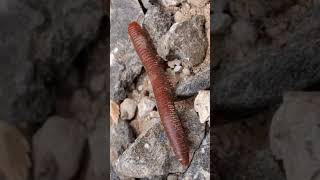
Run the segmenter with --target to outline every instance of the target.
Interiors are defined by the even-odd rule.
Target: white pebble
[[[180,66],[175,66],[174,71],[175,72],[180,72],[182,70],[182,66],[178,65]]]

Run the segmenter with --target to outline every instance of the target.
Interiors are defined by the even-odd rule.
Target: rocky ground
[[[286,93],[290,91],[300,91],[319,90],[320,74],[319,23],[318,19],[320,14],[319,1],[295,1],[291,0],[269,1],[255,0],[251,1],[239,0],[229,1],[217,1],[213,7],[212,26],[211,30],[213,42],[214,83],[211,88],[214,95],[213,107],[215,115],[214,119],[215,125],[211,130],[213,151],[215,158],[215,167],[221,179],[226,180],[253,179],[264,180],[275,179],[279,180],[312,179],[320,178],[317,164],[319,154],[317,142],[319,129],[314,123],[319,123],[319,116],[317,106],[318,93],[297,92],[293,93]]]
[[[106,5],[101,2],[82,0],[76,2],[72,1],[56,1],[48,2],[17,0],[11,1],[2,1],[0,11],[1,26],[0,31],[0,52],[2,61],[0,68],[0,119],[0,179],[11,180],[26,180],[30,179],[39,180],[108,179],[106,162],[107,156],[106,149],[107,145],[106,128],[106,104],[107,93],[106,84],[108,67],[107,62],[108,37],[106,32],[109,27]]]
[[[210,179],[210,138],[209,134],[210,108],[209,100],[210,94],[208,90],[210,86],[210,2],[205,0],[200,1],[186,0],[139,1],[125,0],[116,0],[111,2],[110,16],[111,20],[110,63],[111,72],[110,85],[110,137],[110,162],[112,170],[111,179]],[[156,50],[161,58],[163,66],[166,70],[166,74],[174,88],[176,97],[175,104],[179,117],[188,135],[191,163],[189,167],[185,169],[181,166],[175,157],[162,127],[150,81],[128,37],[127,27],[130,21],[138,21],[148,32]]]

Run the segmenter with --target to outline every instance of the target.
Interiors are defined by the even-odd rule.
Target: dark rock
[[[162,126],[159,121],[158,121],[145,132],[139,135],[139,136],[135,141],[119,158],[116,163],[115,170],[120,175],[139,178],[157,176],[168,175],[169,173],[173,173],[184,172],[183,168],[175,157],[166,135]],[[176,108],[179,116],[182,123],[185,128],[187,137],[189,142],[189,148],[190,160],[194,152],[200,146],[201,142],[204,137],[205,126],[200,123],[196,113],[193,109],[193,101],[189,100],[190,101],[182,101],[177,103]]]
[[[198,150],[196,151],[191,163],[189,167],[185,173],[183,177],[183,179],[188,180],[188,179],[201,180],[209,180],[210,178],[210,137],[211,136],[207,135],[202,142],[202,143]]]
[[[69,1],[40,2],[36,1],[15,1],[6,1],[0,9],[1,13],[0,20],[1,25],[0,36],[2,37],[0,41],[0,49],[1,59],[5,59],[1,66],[0,74],[1,78],[0,83],[1,88],[0,97],[1,105],[0,118],[10,120],[15,119],[19,120],[23,119],[31,122],[40,122],[45,120],[47,116],[52,110],[54,96],[48,84],[64,75],[74,59],[87,44],[94,39],[103,13],[96,1],[81,0],[76,3]]]
[[[151,38],[153,43],[155,44],[155,47],[157,47],[158,42],[163,35],[168,31],[172,23],[173,19],[170,15],[164,11],[161,10],[160,7],[152,6],[153,7],[149,8],[145,16],[143,24],[144,26]]]
[[[110,98],[114,101],[118,103],[122,100],[126,98],[127,95],[126,88],[133,83],[133,80],[141,73],[142,65],[131,43],[128,38],[128,24],[132,21],[137,21],[139,17],[143,16],[142,10],[138,1],[129,1],[116,0],[111,2],[110,21],[112,25],[110,29],[110,53],[110,67],[111,71],[110,78]]]
[[[80,168],[82,156],[86,141],[86,134],[83,127],[76,121],[72,119],[65,119],[57,116],[49,118],[41,129],[39,129],[33,137],[33,146],[34,174],[34,179],[37,180],[68,180],[75,176],[79,169]]]
[[[163,36],[159,42],[159,46],[157,48],[158,53],[163,59],[168,60],[173,60],[172,57],[177,57],[183,61],[187,65],[191,67],[202,63],[206,55],[206,51],[208,47],[208,41],[206,37],[204,25],[205,21],[205,17],[198,15],[191,18],[191,20],[173,24],[168,32]]]
[[[320,92],[289,92],[291,93],[286,93],[283,99],[283,103],[274,115],[270,131],[270,142],[273,153],[278,159],[283,161],[284,166],[287,178],[291,180],[298,180],[302,179],[307,180],[319,179],[319,167],[318,165],[320,161],[320,145],[319,141],[320,129],[319,125],[320,123]]]
[[[128,121],[121,120],[116,124],[112,125],[110,128],[110,158],[113,168],[116,161],[119,157],[129,146],[134,140],[134,138],[132,130],[129,125]]]
[[[195,75],[189,79],[188,80],[179,82],[176,88],[175,93],[178,96],[192,96],[198,93],[198,91],[203,90],[210,88],[210,70],[209,68]]]
[[[220,111],[249,112],[280,103],[282,94],[289,90],[298,90],[307,88],[320,82],[320,48],[319,44],[320,36],[319,28],[320,23],[316,21],[320,16],[315,9],[315,14],[310,17],[306,17],[303,23],[297,26],[297,30],[289,39],[286,46],[282,48],[276,47],[268,49],[264,49],[258,50],[256,58],[247,63],[227,64],[221,65],[220,69],[215,71],[215,83],[213,87],[214,99],[213,103],[216,110]]]

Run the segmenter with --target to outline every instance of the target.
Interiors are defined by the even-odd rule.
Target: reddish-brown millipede
[[[135,49],[144,67],[151,82],[157,106],[160,116],[161,121],[167,135],[176,157],[184,167],[189,164],[189,150],[187,145],[185,133],[181,123],[176,113],[174,103],[172,97],[172,93],[169,82],[157,58],[157,54],[152,48],[152,44],[149,40],[147,35],[143,28],[136,22],[133,22],[128,25],[128,33]]]

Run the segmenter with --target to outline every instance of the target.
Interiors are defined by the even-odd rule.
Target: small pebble
[[[150,147],[150,146],[147,142],[144,146],[144,148],[149,149]]]
[[[120,108],[121,119],[126,120],[132,120],[130,119],[134,118],[137,107],[137,106],[134,100],[129,98],[126,99],[121,103]]]
[[[190,75],[190,70],[187,68],[185,68],[182,70],[183,74],[188,75]]]
[[[174,71],[175,72],[180,72],[182,70],[182,66],[178,65],[180,66],[175,66]]]
[[[138,113],[139,117],[143,117],[151,112],[152,112],[152,110],[156,107],[156,103],[151,99],[148,97],[143,97],[139,103],[138,106]]]

